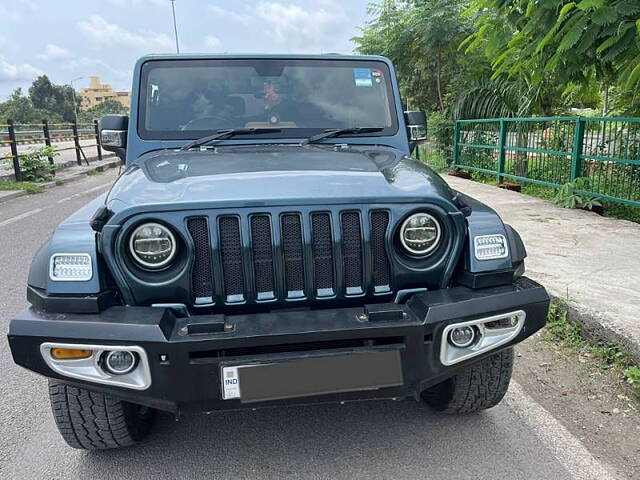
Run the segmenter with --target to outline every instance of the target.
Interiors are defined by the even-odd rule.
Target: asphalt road
[[[515,384],[504,403],[482,414],[454,417],[437,415],[423,405],[412,401],[367,403],[236,412],[188,417],[176,423],[169,415],[162,415],[148,442],[140,447],[124,450],[87,453],[69,448],[57,433],[49,408],[45,379],[13,365],[4,333],[0,341],[0,479],[94,478],[98,479],[303,478],[334,479],[370,478],[417,479],[600,479],[613,478],[566,429]],[[0,276],[4,289],[1,297],[0,330],[6,333],[11,315],[26,307],[25,288],[29,264],[35,252],[59,222],[87,201],[105,190],[115,177],[115,171],[49,190],[42,194],[20,198],[0,205]]]

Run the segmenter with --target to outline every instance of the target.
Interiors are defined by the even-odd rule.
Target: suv
[[[416,145],[408,136],[410,127],[424,127],[424,113],[402,112],[399,89],[391,62],[377,56],[160,56],[140,58],[135,67],[130,117],[106,116],[100,123],[102,147],[120,156],[127,168],[110,189],[61,223],[36,255],[28,276],[27,297],[31,305],[10,322],[9,341],[15,363],[48,377],[50,399],[58,429],[70,446],[92,450],[133,445],[149,431],[156,410],[181,413],[300,404],[407,398],[421,399],[440,412],[464,413],[493,407],[504,397],[512,372],[513,346],[544,326],[550,300],[544,288],[523,276],[525,249],[518,233],[487,206],[451,189],[436,172],[409,155]]]

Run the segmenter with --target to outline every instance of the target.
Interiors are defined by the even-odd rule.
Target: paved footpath
[[[556,297],[568,299],[573,311],[592,334],[625,346],[640,364],[640,224],[622,220],[602,217],[590,212],[564,209],[544,200],[480,183],[445,175],[445,179],[450,186],[485,203],[497,211],[506,223],[510,224],[521,234],[529,255],[526,261],[527,275],[543,284]]]

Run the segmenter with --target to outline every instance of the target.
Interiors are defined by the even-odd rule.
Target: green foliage
[[[0,103],[0,123],[5,123],[8,118],[17,123],[39,123],[46,118],[50,123],[67,122],[73,122],[75,118],[73,101],[74,95],[70,86],[52,84],[46,75],[41,75],[34,80],[28,91],[28,96],[25,96],[20,88],[16,89],[7,101]]]
[[[566,304],[556,300],[550,306],[546,327],[546,340],[559,344],[577,351],[582,354],[589,354],[595,360],[595,366],[603,370],[614,369],[631,385],[636,395],[640,398],[640,368],[632,362],[630,355],[616,346],[603,342],[594,342],[586,338],[580,324],[571,320]]]
[[[457,79],[465,68],[462,64],[463,53],[458,50],[458,45],[472,30],[469,18],[462,13],[467,2],[462,0],[424,0],[418,1],[385,0],[370,4],[369,13],[373,17],[361,30],[361,35],[353,39],[358,53],[384,55],[393,60],[399,77],[403,97],[411,109],[438,110],[443,112],[447,109],[448,97]]]
[[[477,29],[465,42],[467,52],[482,50],[492,61],[494,79],[504,75],[519,81],[526,80],[533,85],[561,86],[571,83],[581,84],[587,82],[594,73],[600,82],[617,85],[630,91],[640,85],[640,29],[637,24],[640,13],[640,3],[635,0],[585,0],[578,2],[563,0],[534,1],[530,0],[473,0],[469,11],[478,14],[475,25]]]
[[[448,166],[452,162],[452,157],[454,126],[455,122],[446,116],[439,112],[432,112],[428,118],[428,138],[434,149],[432,152],[438,154],[443,158]]]
[[[108,99],[95,106],[83,111],[79,111],[79,122],[89,123],[94,120],[98,120],[103,116],[109,114],[128,114],[128,109],[119,102],[113,99]]]
[[[624,375],[628,380],[628,381],[632,386],[636,395],[640,397],[640,368],[637,366],[631,366],[623,371]]]
[[[595,206],[602,206],[602,203],[595,197],[586,196],[580,192],[589,189],[589,184],[588,179],[581,177],[571,182],[566,183],[559,189],[554,201],[556,204],[566,208],[583,208],[591,211]]]
[[[55,170],[55,165],[50,164],[48,158],[58,156],[59,154],[54,147],[41,147],[19,156],[20,165],[24,181],[39,182],[52,180]]]
[[[31,194],[40,193],[43,191],[42,187],[35,183],[31,182],[0,181],[0,191],[6,191],[23,190]]]

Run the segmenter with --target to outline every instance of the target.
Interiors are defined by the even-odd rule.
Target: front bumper
[[[193,410],[204,411],[298,403],[315,403],[415,396],[428,387],[438,383],[496,350],[447,366],[440,361],[443,333],[448,325],[515,311],[523,311],[526,315],[523,326],[513,338],[499,349],[518,343],[545,325],[550,300],[544,288],[524,276],[511,285],[475,290],[459,287],[413,294],[401,307],[402,315],[388,318],[383,314],[377,322],[367,317],[365,307],[276,312],[229,316],[215,315],[182,316],[172,308],[114,306],[98,314],[70,314],[48,313],[31,308],[20,313],[11,323],[8,337],[14,360],[17,364],[41,374],[137,403],[174,412]],[[399,351],[402,374],[402,385],[252,403],[222,398],[221,368],[229,364],[270,363],[293,359],[352,355],[385,350]],[[138,390],[68,378],[51,369],[41,354],[41,345],[47,342],[70,344],[127,345],[140,347],[146,352],[151,384]]]

